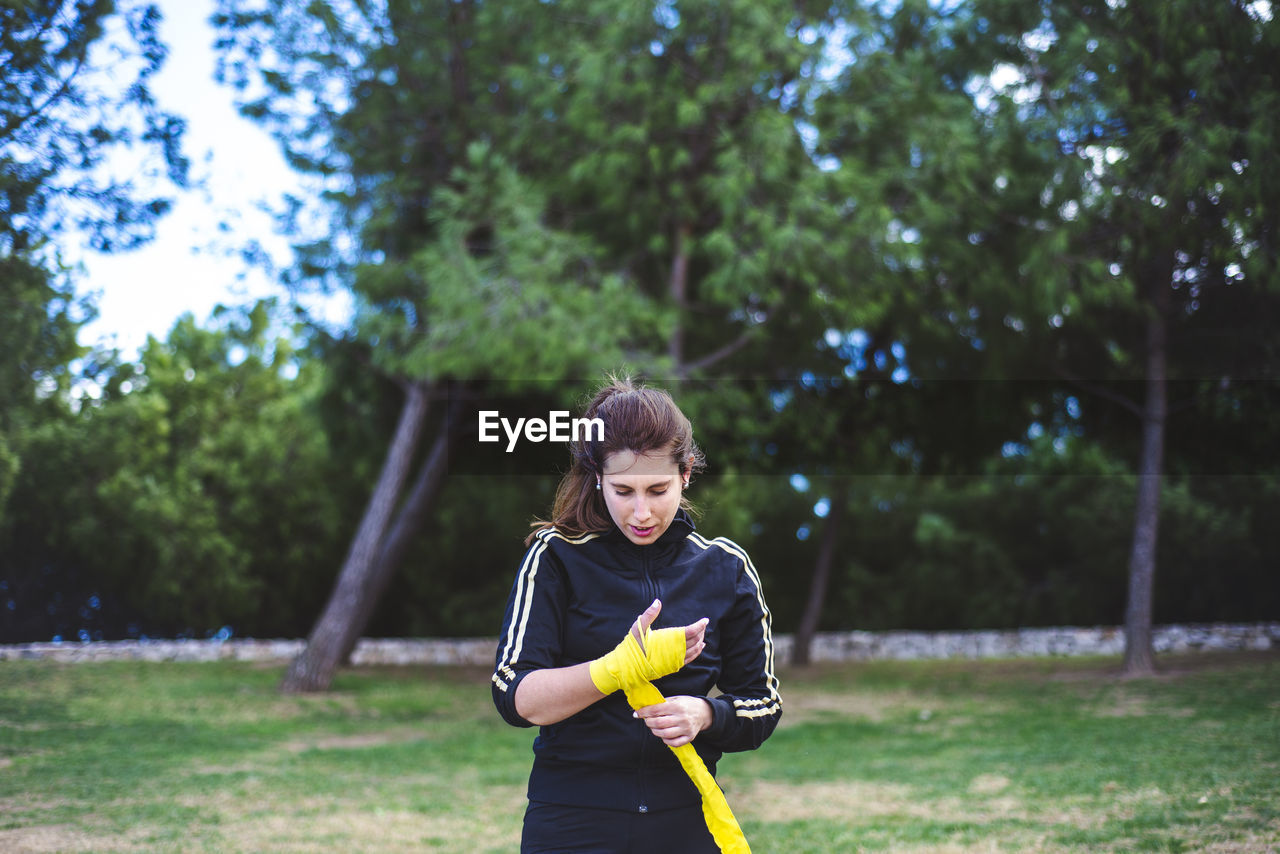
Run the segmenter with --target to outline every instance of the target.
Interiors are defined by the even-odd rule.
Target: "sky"
[[[149,334],[162,339],[180,315],[190,311],[203,324],[216,304],[236,305],[257,297],[283,294],[283,289],[260,270],[253,270],[231,250],[256,237],[277,261],[288,260],[287,243],[273,233],[272,218],[259,207],[263,202],[276,206],[285,192],[302,193],[299,177],[287,167],[277,145],[266,132],[235,112],[232,89],[214,82],[213,28],[208,23],[214,0],[157,0],[164,17],[161,33],[171,52],[152,84],[153,93],[162,107],[187,119],[184,149],[191,163],[192,190],[172,193],[173,209],[157,223],[155,240],[137,250],[103,255],[79,246],[65,249],[84,269],[77,279],[77,292],[95,294],[100,316],[81,331],[80,344],[119,347],[126,358],[134,357]]]

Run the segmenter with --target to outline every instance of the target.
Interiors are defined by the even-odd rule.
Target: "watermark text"
[[[537,418],[517,418],[514,422],[504,417],[496,410],[481,410],[478,414],[478,427],[479,441],[483,443],[496,443],[502,440],[498,432],[499,426],[507,438],[506,453],[512,453],[521,437],[530,442],[603,441],[604,437],[604,421],[600,418],[571,418],[568,410],[550,411],[547,419]]]

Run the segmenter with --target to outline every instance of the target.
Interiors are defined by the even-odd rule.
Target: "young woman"
[[[502,718],[515,726],[538,726],[521,852],[660,852],[671,854],[747,850],[745,842],[731,846],[707,829],[714,821],[688,767],[693,751],[712,774],[722,753],[755,749],[773,732],[781,715],[769,615],[754,566],[741,548],[725,538],[709,539],[694,531],[684,493],[703,460],[689,422],[666,392],[615,379],[596,394],[584,416],[604,421],[603,439],[572,443],[572,465],[558,488],[551,521],[538,523],[512,588],[498,645],[492,692]],[[633,710],[635,682],[651,681],[663,697]],[[708,774],[702,787],[722,798]]]

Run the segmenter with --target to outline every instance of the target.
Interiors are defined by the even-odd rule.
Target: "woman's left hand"
[[[653,734],[659,737],[670,747],[677,747],[692,742],[699,733],[712,724],[712,708],[704,698],[680,695],[668,698],[664,703],[640,708],[633,715],[643,720]]]

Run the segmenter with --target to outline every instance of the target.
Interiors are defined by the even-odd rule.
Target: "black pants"
[[[647,854],[654,851],[664,854],[718,854],[719,849],[706,826],[700,805],[677,809],[642,813],[626,811],[563,806],[531,801],[525,815],[521,854]]]

